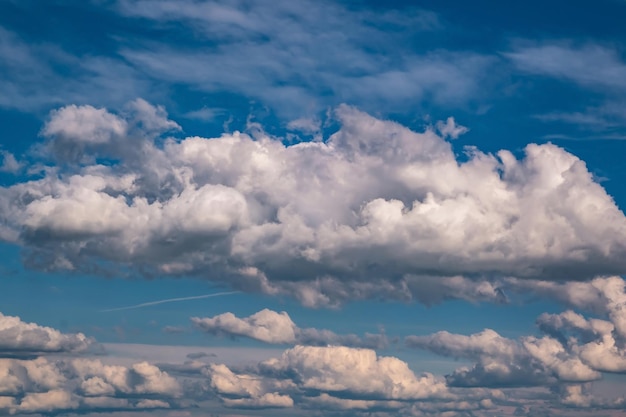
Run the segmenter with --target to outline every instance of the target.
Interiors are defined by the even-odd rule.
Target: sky
[[[626,2],[621,0],[497,2],[493,1],[309,0],[2,0],[0,10],[0,415],[212,417],[273,416],[389,417],[618,416],[626,411],[626,191],[626,30]]]

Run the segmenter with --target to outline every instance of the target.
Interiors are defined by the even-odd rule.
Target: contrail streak
[[[239,293],[241,291],[230,291],[228,292],[222,292],[195,296],[175,298],[153,301],[130,306],[115,308],[110,309],[100,310],[100,312],[109,312],[141,308],[156,305],[167,303],[184,301],[200,299],[208,298]]]

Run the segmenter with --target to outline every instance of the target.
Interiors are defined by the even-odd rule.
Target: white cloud
[[[111,150],[121,161],[108,167],[89,163],[71,175],[49,174],[42,179],[0,188],[0,205],[3,222],[30,252],[29,262],[42,268],[89,269],[118,264],[134,266],[147,273],[192,274],[223,281],[241,290],[291,294],[309,306],[334,305],[346,299],[378,297],[435,302],[450,298],[503,300],[501,290],[483,279],[507,275],[525,278],[586,279],[595,275],[626,270],[626,218],[578,158],[553,145],[528,145],[521,161],[505,150],[491,156],[473,148],[466,162],[458,163],[449,143],[429,130],[419,134],[390,121],[376,119],[349,106],[340,106],[334,114],[342,127],[325,142],[304,143],[288,146],[258,130],[255,139],[238,132],[211,139],[192,137],[178,141],[170,139],[161,147],[152,142],[157,133],[174,126],[157,107],[140,117],[135,111],[120,115],[134,130],[148,124],[147,131],[136,130],[133,145]],[[141,124],[132,121],[143,116]]]
[[[182,388],[179,382],[153,365],[143,362],[127,367],[116,365],[103,365],[99,360],[87,359],[68,359],[53,361],[41,357],[36,359],[27,360],[9,359],[0,359],[0,395],[13,400],[3,400],[10,413],[58,412],[71,409],[92,410],[115,408],[130,409],[142,407],[141,402],[147,400],[153,407],[164,408],[170,405],[164,400],[178,398],[182,393]],[[129,396],[136,401],[124,399]],[[157,396],[161,399],[151,399]]]
[[[0,99],[0,107],[25,111],[39,111],[70,102],[83,103],[120,105],[127,101],[150,92],[158,96],[158,90],[151,90],[147,81],[137,70],[116,57],[110,56],[99,56],[91,51],[84,56],[69,54],[61,45],[55,45],[51,39],[38,40],[22,38],[19,34],[0,27],[0,70],[4,76],[0,80],[0,90],[4,91]]]
[[[456,123],[453,117],[448,117],[446,122],[438,121],[436,125],[437,129],[444,138],[448,137],[452,139],[456,139],[460,136],[468,132],[469,130],[467,127],[459,125]]]
[[[356,347],[381,348],[386,346],[387,340],[384,334],[369,334],[363,339],[355,335],[339,335],[329,330],[321,330],[313,328],[300,328],[294,323],[286,312],[280,312],[264,309],[248,317],[240,318],[229,312],[208,318],[193,317],[191,320],[196,327],[208,333],[219,335],[241,336],[272,344],[332,345],[342,345]]]
[[[295,343],[297,327],[286,312],[276,312],[268,309],[264,309],[244,319],[237,318],[233,313],[224,313],[211,318],[203,318],[195,317],[191,319],[195,326],[207,332],[217,334],[226,334],[239,336],[243,336],[268,343],[280,344],[283,343]]]
[[[267,374],[298,375],[297,383],[301,388],[316,390],[323,392],[376,399],[399,400],[413,400],[429,398],[440,398],[448,396],[447,389],[442,381],[438,381],[432,374],[424,374],[417,376],[411,371],[406,363],[394,357],[378,357],[374,350],[332,346],[324,347],[296,346],[294,348],[286,350],[280,358],[268,360],[260,364],[260,369]]]
[[[70,393],[61,389],[37,393],[30,393],[24,396],[20,403],[18,410],[25,413],[44,412],[51,412],[61,410],[68,410],[78,408],[79,404],[76,398]]]
[[[226,406],[240,408],[299,407],[321,409],[397,409],[405,406],[405,401],[422,400],[427,401],[453,398],[442,381],[429,374],[415,375],[405,362],[393,357],[378,357],[373,350],[342,347],[318,347],[296,346],[283,352],[280,357],[264,361],[244,372],[235,372],[224,365],[211,364],[203,370],[210,379],[211,388],[222,400]]]
[[[624,397],[614,398],[612,399],[600,398],[593,393],[590,388],[590,384],[569,384],[558,387],[559,399],[560,403],[569,407],[583,408],[607,409],[612,408],[623,409],[625,401]]]
[[[419,54],[409,47],[414,36],[443,28],[436,13],[409,6],[403,10],[382,9],[375,12],[363,7],[349,7],[329,1],[274,1],[271,8],[261,3],[244,5],[236,1],[225,0],[209,3],[186,1],[151,0],[136,2],[116,1],[116,11],[127,18],[143,18],[142,23],[162,26],[164,22],[178,22],[193,30],[195,35],[186,48],[151,42],[138,42],[131,47],[122,47],[122,55],[156,79],[185,84],[206,92],[229,91],[252,97],[290,120],[310,116],[327,107],[344,102],[357,103],[371,110],[383,106],[397,110],[418,105],[424,100],[456,105],[480,96],[479,81],[491,82],[485,75],[485,69],[493,65],[494,59],[470,52],[449,53],[441,50]],[[246,56],[246,65],[241,64],[242,56]]]
[[[535,294],[557,300],[573,307],[597,314],[604,314],[608,316],[615,327],[615,331],[619,337],[626,337],[626,311],[623,307],[626,303],[626,281],[618,276],[596,277],[588,282],[558,282],[511,279],[506,279],[506,286],[512,290],[521,292],[530,291]]]
[[[504,54],[520,69],[527,72],[559,78],[577,83],[583,86],[605,90],[626,89],[626,64],[621,60],[617,51],[613,49],[598,45],[590,44],[577,47],[569,45],[556,43],[537,46],[521,47],[511,52]]]
[[[0,165],[0,172],[5,172],[14,174],[19,172],[23,165],[22,163],[18,162],[14,155],[11,152],[0,150],[0,156],[2,156],[2,162]]]
[[[7,316],[0,313],[0,358],[7,355],[16,357],[25,356],[31,356],[34,354],[58,352],[79,352],[86,351],[92,344],[94,340],[87,338],[83,333],[71,334],[64,334],[55,329],[38,325],[34,323],[27,323],[22,321],[19,317]]]
[[[471,359],[477,363],[471,368],[460,368],[446,378],[449,384],[460,386],[479,386],[544,385],[559,382],[585,382],[599,379],[602,372],[626,373],[626,351],[623,346],[624,330],[624,307],[626,299],[623,279],[618,277],[596,278],[590,282],[570,282],[566,283],[510,281],[515,284],[534,288],[538,294],[548,294],[579,308],[609,317],[609,320],[585,317],[570,310],[557,314],[542,314],[537,320],[538,327],[545,335],[540,337],[528,336],[515,340],[505,338],[489,329],[477,334],[467,336],[441,332],[426,336],[408,336],[405,343],[410,347],[425,349],[441,355]]]
[[[128,366],[103,364],[100,360],[84,357],[73,357],[72,354],[83,354],[95,342],[81,334],[63,334],[54,329],[31,323],[23,323],[20,318],[0,315],[0,411],[12,414],[49,413],[53,414],[71,410],[93,410],[151,408],[165,408],[170,406],[168,402],[180,397],[184,392],[180,382],[159,368],[147,362],[137,362]],[[52,354],[55,359],[45,356],[31,357]]]

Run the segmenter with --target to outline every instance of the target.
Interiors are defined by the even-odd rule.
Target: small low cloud
[[[490,329],[471,335],[452,334],[444,331],[425,336],[408,336],[405,341],[408,347],[428,350],[439,355],[476,361],[472,367],[462,367],[446,377],[448,384],[454,386],[508,387],[513,386],[543,386],[568,383],[584,383],[600,379],[604,372],[626,374],[626,352],[622,342],[626,336],[626,311],[622,308],[626,302],[625,281],[619,277],[606,277],[587,282],[554,283],[550,282],[521,282],[514,280],[509,284],[535,288],[535,293],[547,295],[581,309],[608,316],[609,320],[597,318],[589,318],[570,310],[555,314],[545,313],[538,317],[537,324],[542,336],[525,336],[517,340],[506,338]],[[567,396],[574,398],[575,390]]]
[[[453,139],[458,139],[458,137],[468,132],[469,130],[467,127],[457,124],[453,117],[448,117],[445,122],[441,121],[437,121],[436,127],[439,132],[443,137]]]
[[[84,352],[94,345],[95,341],[81,333],[71,334],[64,334],[55,329],[32,323],[23,322],[19,317],[11,316],[7,316],[0,313],[0,357],[19,357],[23,356],[27,357],[45,353],[77,353]]]
[[[209,318],[194,317],[191,319],[195,327],[205,332],[217,335],[225,335],[235,337],[240,336],[271,344],[294,344],[320,346],[329,345],[341,345],[354,347],[385,348],[388,344],[387,337],[383,334],[367,334],[362,338],[354,334],[346,335],[339,335],[329,330],[321,330],[313,328],[300,328],[294,323],[286,312],[280,312],[264,309],[248,317],[240,318],[231,313],[225,313]]]
[[[0,154],[2,161],[0,164],[0,172],[3,172],[12,174],[16,174],[23,168],[24,164],[18,161],[14,155],[10,152],[4,150],[0,150]]]

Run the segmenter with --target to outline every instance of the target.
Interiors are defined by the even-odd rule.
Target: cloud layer
[[[180,128],[168,119],[164,109],[136,99],[119,115],[89,106],[68,106],[53,112],[42,131],[47,140],[38,147],[39,154],[54,161],[41,178],[0,189],[1,216],[0,237],[26,247],[30,264],[40,268],[91,271],[125,265],[148,274],[190,274],[218,280],[241,290],[291,294],[308,306],[332,305],[347,299],[376,297],[420,300],[427,303],[447,298],[502,299],[498,289],[481,280],[507,276],[535,279],[579,280],[626,270],[625,255],[626,218],[578,158],[553,144],[528,145],[521,160],[505,149],[492,156],[468,147],[465,162],[457,160],[450,143],[430,129],[418,134],[394,122],[377,119],[349,106],[341,106],[333,113],[340,129],[324,142],[302,142],[289,146],[263,132],[259,125],[250,125],[250,134],[236,132],[216,138],[160,139],[163,134]],[[460,128],[451,120],[439,128],[458,134]]]

